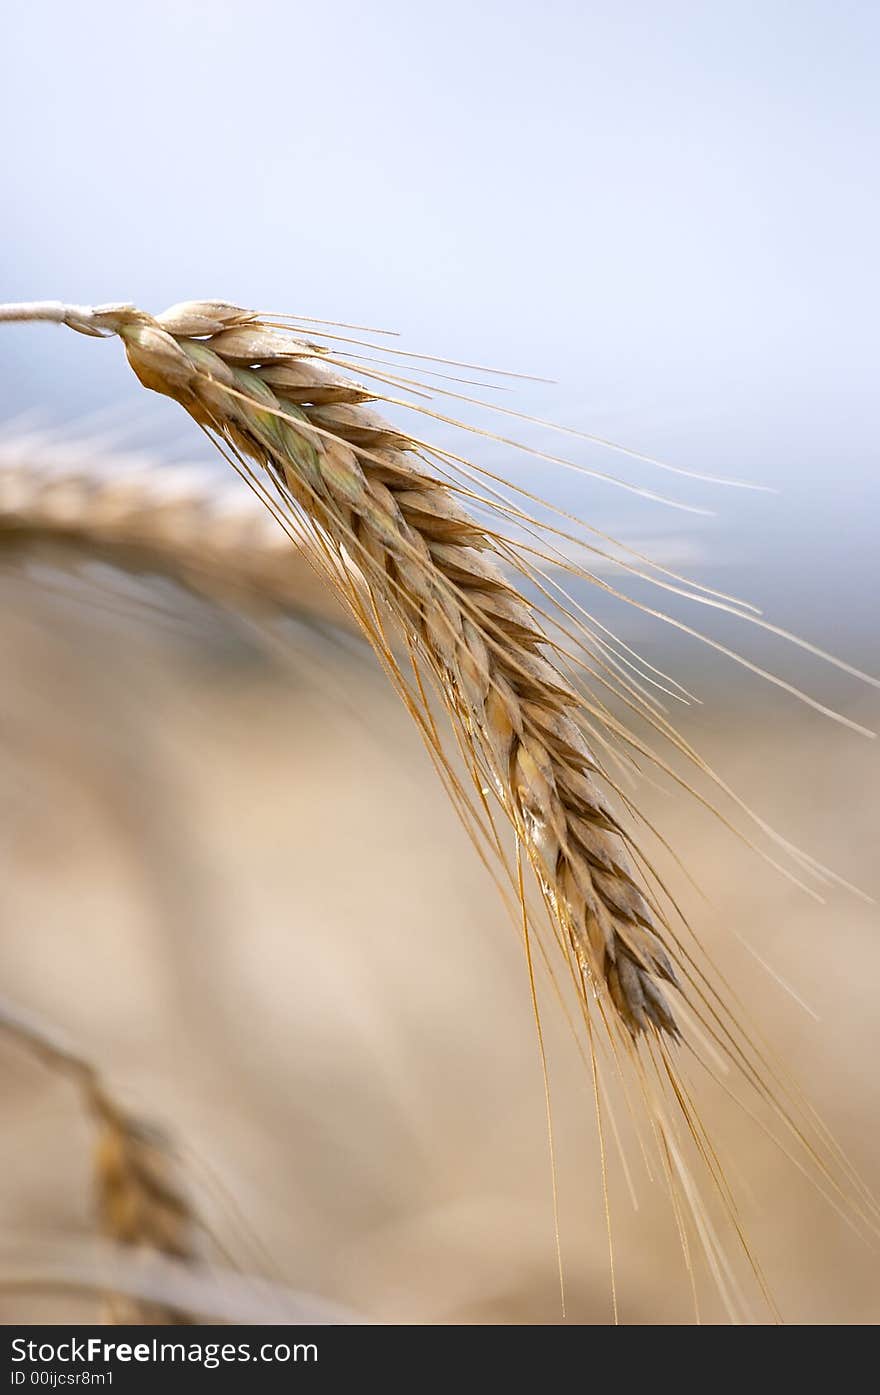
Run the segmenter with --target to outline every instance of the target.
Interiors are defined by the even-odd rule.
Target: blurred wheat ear
[[[171,1146],[160,1130],[130,1114],[115,1100],[94,1064],[29,1014],[7,1002],[0,1002],[0,1030],[40,1060],[49,1070],[70,1080],[77,1088],[84,1108],[96,1126],[94,1169],[97,1218],[101,1231],[113,1242],[140,1254],[169,1256],[188,1263],[196,1257],[197,1220],[176,1177],[177,1166]],[[178,1324],[197,1320],[177,1308],[140,1298],[107,1294],[107,1318],[113,1323]]]
[[[531,866],[563,970],[579,1001],[595,1070],[592,1017],[595,1010],[616,1055],[634,1064],[669,1186],[691,1211],[700,1243],[733,1315],[741,1306],[696,1193],[679,1135],[689,1136],[742,1241],[742,1232],[693,1111],[674,1050],[685,1006],[691,1051],[710,1039],[773,1107],[786,1129],[802,1137],[788,1101],[726,1002],[673,925],[675,905],[652,875],[651,864],[635,835],[635,811],[611,776],[611,761],[626,769],[633,750],[668,769],[584,684],[579,670],[590,672],[719,787],[727,789],[670,725],[650,688],[682,699],[685,690],[612,639],[548,575],[569,532],[536,522],[471,461],[384,421],[364,404],[379,399],[454,426],[463,424],[424,405],[424,382],[393,363],[366,370],[356,354],[315,342],[320,333],[218,301],[185,302],[154,318],[132,306],[72,307],[52,302],[0,308],[0,320],[49,320],[94,337],[117,335],[141,384],[179,402],[247,482],[287,535],[298,543],[368,639],[413,717],[468,830],[520,912],[533,990],[532,937],[556,979],[523,878],[522,853]],[[628,552],[613,558],[623,569],[791,639],[743,604]],[[877,1211],[827,1137],[818,1176],[829,1191],[835,1166],[850,1180],[858,1219],[873,1227]],[[426,678],[441,697],[466,774],[450,756],[426,695]],[[829,880],[833,875],[760,823],[761,829],[785,849],[800,876]],[[742,662],[832,716],[837,716],[774,675]],[[324,338],[356,345],[364,341],[325,332]],[[857,672],[841,660],[822,655],[843,670]],[[535,450],[545,460],[571,463]]]

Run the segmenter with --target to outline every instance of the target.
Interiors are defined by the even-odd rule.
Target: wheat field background
[[[152,311],[195,296],[400,331],[399,346],[524,374],[492,399],[531,416],[530,443],[575,465],[555,472],[490,440],[472,441],[477,462],[701,582],[757,601],[772,620],[876,675],[880,488],[876,334],[880,311],[878,162],[880,7],[871,1],[595,0],[298,5],[288,0],[154,0],[150,6],[32,0],[4,15],[2,303],[53,297],[91,305],[126,298]],[[182,1175],[217,1241],[210,1259],[271,1283],[247,1287],[250,1316],[277,1316],[283,1288],[372,1321],[560,1321],[543,1085],[521,941],[448,804],[416,734],[373,661],[332,620],[304,576],[294,612],[266,644],[260,603],[233,617],[162,579],[116,570],[105,554],[13,538],[4,504],[3,446],[47,422],[75,466],[149,438],[148,466],[192,460],[201,438],[174,403],[142,394],[119,349],[49,325],[4,323],[0,340],[0,994],[71,1037],[135,1114],[161,1123],[182,1152]],[[822,906],[796,891],[685,798],[646,786],[638,796],[705,890],[702,898],[660,857],[701,938],[869,1184],[880,1194],[878,909],[839,890]],[[623,637],[705,699],[679,716],[684,731],[776,828],[869,893],[880,897],[880,749],[662,626],[607,615]],[[0,1321],[103,1316],[102,1297],[45,1288],[58,1256],[82,1273],[95,1240],[93,1133],[72,1086],[0,1039]],[[699,1100],[784,1318],[805,1323],[878,1321],[878,1259],[710,1079],[696,1079]],[[608,1323],[612,1311],[599,1149],[588,1075],[544,981],[540,986],[555,1122],[562,1252],[570,1321]],[[689,1323],[695,1315],[668,1201],[649,1180],[619,1097],[619,1123],[639,1211],[612,1143],[608,1183],[622,1322]],[[877,693],[716,611],[688,617],[868,728],[880,727]],[[716,517],[674,512],[575,473],[606,472]],[[549,421],[635,450],[637,457],[549,431]],[[704,476],[750,481],[780,495],[716,488]],[[725,1316],[706,1276],[700,1279],[703,1317]],[[434,418],[430,441],[458,450],[460,439]],[[242,550],[215,556],[212,585]],[[88,477],[73,510],[96,505]]]
[[[560,1319],[542,1086],[521,945],[436,780],[411,724],[360,643],[307,616],[288,622],[284,647],[272,656],[239,625],[166,583],[113,578],[101,607],[83,599],[54,554],[45,564],[4,566],[0,609],[4,928],[0,950],[5,993],[66,1030],[105,1072],[124,1101],[167,1127],[186,1149],[189,1188],[238,1265],[375,1321],[554,1322]],[[842,895],[819,907],[775,875],[688,802],[647,789],[643,800],[674,838],[710,899],[684,896],[710,949],[869,1183],[880,1178],[876,987],[880,965],[876,909]],[[803,844],[876,894],[879,805],[877,748],[706,664],[689,674],[707,700],[686,726],[734,784]],[[709,1085],[700,1096],[785,1319],[804,1323],[878,1321],[877,1261],[773,1147]],[[92,1234],[90,1134],[71,1089],[4,1042],[0,1108],[4,1120],[0,1220],[4,1286],[48,1245],[85,1246]],[[607,1251],[589,1082],[551,999],[543,1005],[556,1121],[563,1253],[571,1321],[608,1322],[610,1309]],[[662,1186],[649,1184],[633,1145],[630,1160],[640,1210],[635,1214],[614,1155],[610,1186],[622,1321],[692,1322],[688,1285]],[[95,1319],[97,1299],[4,1288],[1,1320]],[[743,933],[821,1018],[799,1008],[730,935]],[[704,1318],[723,1319],[708,1282],[701,1283]],[[868,721],[869,697],[849,710]]]

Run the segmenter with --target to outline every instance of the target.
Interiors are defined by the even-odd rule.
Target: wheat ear
[[[0,1003],[0,1028],[53,1071],[73,1081],[96,1128],[94,1167],[97,1218],[102,1232],[117,1244],[139,1251],[157,1253],[189,1263],[195,1258],[196,1219],[177,1178],[174,1154],[164,1133],[125,1110],[113,1096],[96,1067],[79,1052],[18,1007],[4,1001]],[[185,1324],[196,1320],[178,1310],[155,1302],[108,1293],[106,1302],[108,1320],[114,1323]]]
[[[448,485],[425,469],[408,438],[364,407],[365,389],[328,370],[310,345],[269,329],[253,313],[223,303],[193,301],[154,318],[132,307],[52,312],[54,316],[87,333],[118,333],[137,376],[145,386],[176,399],[207,430],[221,435],[236,452],[259,462],[340,557],[350,557],[374,598],[424,654],[450,708],[469,734],[480,766],[490,777],[585,976],[598,988],[605,986],[617,1011],[633,1035],[650,1026],[675,1035],[675,1016],[660,983],[677,984],[662,920],[637,883],[619,816],[599,783],[602,772],[581,728],[582,700],[549,656],[547,637],[530,609],[496,564],[494,539],[455,499]]]

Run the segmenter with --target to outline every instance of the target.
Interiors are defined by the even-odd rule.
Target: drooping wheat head
[[[638,842],[632,806],[611,775],[611,764],[625,765],[632,750],[670,770],[583,682],[585,670],[728,795],[732,793],[668,722],[648,686],[682,696],[685,691],[615,641],[544,569],[567,566],[560,543],[576,541],[595,553],[603,549],[562,527],[536,528],[528,510],[499,489],[497,476],[377,416],[367,403],[379,399],[461,425],[404,394],[421,390],[393,364],[370,370],[309,332],[223,302],[187,302],[154,317],[125,304],[92,309],[54,304],[0,308],[0,319],[49,319],[93,336],[118,335],[142,385],[178,401],[221,450],[288,534],[297,540],[364,632],[414,718],[467,827],[485,853],[496,855],[506,884],[522,907],[527,950],[533,921],[520,863],[521,848],[533,870],[555,940],[577,989],[591,1041],[593,1004],[617,1052],[645,1048],[727,1206],[726,1192],[670,1051],[683,1029],[682,1018],[715,1043],[765,1099],[771,1099],[787,1131],[801,1137],[782,1086],[747,1039],[673,922],[674,910]],[[614,554],[617,564],[664,587],[783,635],[745,604],[685,579],[633,553]],[[643,1070],[639,1076],[669,1182],[695,1208],[694,1191],[672,1124],[657,1104]],[[470,784],[448,757],[422,682],[427,673],[447,710]],[[858,1216],[872,1225],[873,1204],[825,1135],[828,1160],[818,1165],[828,1191],[841,1191],[830,1170],[840,1166],[858,1194]],[[792,861],[799,876],[835,879],[815,859],[795,849],[736,800]],[[728,1288],[713,1231],[702,1216],[696,1220],[699,1237],[722,1289]],[[514,855],[498,821],[499,810],[513,832]],[[585,568],[568,569],[614,591]],[[793,692],[791,684],[742,662]]]

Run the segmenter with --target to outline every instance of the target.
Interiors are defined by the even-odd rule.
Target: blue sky
[[[199,295],[397,327],[414,347],[548,373],[560,386],[524,388],[519,403],[693,468],[747,476],[784,487],[786,502],[686,486],[687,497],[722,509],[728,524],[685,523],[726,566],[748,538],[797,560],[808,596],[816,549],[854,595],[876,580],[880,198],[878,178],[880,7],[872,3],[613,2],[316,4],[183,0],[121,5],[116,0],[33,0],[5,17],[2,298],[133,299],[150,309]],[[134,393],[117,352],[47,328],[23,327],[0,336],[0,414],[45,401],[61,414]],[[678,527],[591,486],[579,502],[598,517],[631,518],[637,531]],[[669,484],[635,468],[632,478]]]

